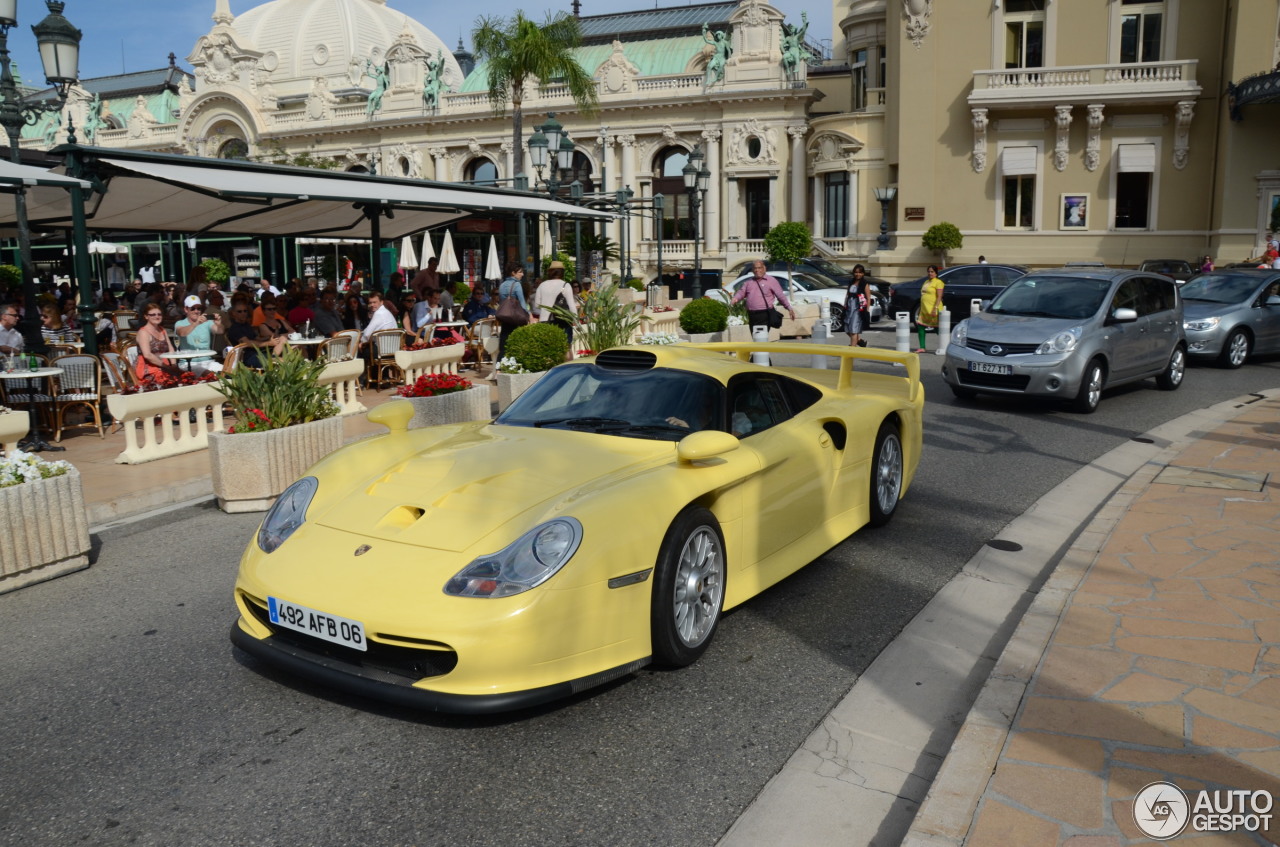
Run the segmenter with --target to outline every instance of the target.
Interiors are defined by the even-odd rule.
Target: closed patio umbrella
[[[411,236],[407,235],[403,237],[398,258],[398,268],[412,270],[416,270],[418,262]]]
[[[423,244],[421,257],[419,267],[420,270],[427,268],[429,260],[436,256],[432,243],[429,232],[423,234]]]
[[[451,232],[446,229],[440,253],[438,271],[442,274],[450,274],[458,272],[460,268],[454,249]]]
[[[483,278],[486,280],[501,280],[503,277],[501,263],[498,256],[495,236],[491,235],[489,249]]]

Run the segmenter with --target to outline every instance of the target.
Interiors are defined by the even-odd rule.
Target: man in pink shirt
[[[773,310],[773,304],[779,302],[787,309],[792,320],[795,321],[795,312],[778,280],[767,274],[765,262],[757,259],[753,264],[753,277],[744,281],[730,302],[736,303],[745,298],[750,326],[771,326],[768,313]]]

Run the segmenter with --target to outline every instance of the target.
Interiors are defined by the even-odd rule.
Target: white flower
[[[34,455],[16,449],[0,460],[0,487],[7,487],[66,474],[72,466],[64,461],[45,462]]]
[[[521,365],[517,360],[512,357],[503,357],[497,364],[497,371],[509,374],[522,374],[530,372]]]
[[[734,315],[730,315],[727,320],[727,326],[742,326],[746,325],[746,320],[740,316]]]
[[[638,343],[642,345],[669,345],[676,344],[680,342],[679,336],[673,333],[647,333],[639,336]]]

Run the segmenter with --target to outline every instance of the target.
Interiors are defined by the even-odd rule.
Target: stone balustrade
[[[461,343],[446,346],[417,350],[402,350],[395,353],[396,363],[404,373],[406,383],[412,383],[425,374],[457,374],[467,346]]]
[[[368,409],[359,401],[359,380],[363,372],[364,366],[363,360],[356,358],[344,361],[332,362],[326,366],[319,379],[319,383],[330,386],[331,397],[340,409],[340,416],[363,413]]]

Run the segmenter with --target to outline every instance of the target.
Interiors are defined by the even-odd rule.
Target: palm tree
[[[496,114],[501,115],[509,100],[512,106],[514,174],[522,174],[524,157],[522,104],[524,84],[531,78],[536,78],[541,86],[553,81],[564,83],[577,106],[583,113],[594,113],[597,104],[596,87],[593,79],[574,59],[572,50],[581,44],[581,33],[577,18],[562,12],[553,16],[548,14],[546,24],[540,25],[517,11],[513,18],[481,17],[472,33],[476,62],[484,62],[489,86],[488,93]]]

